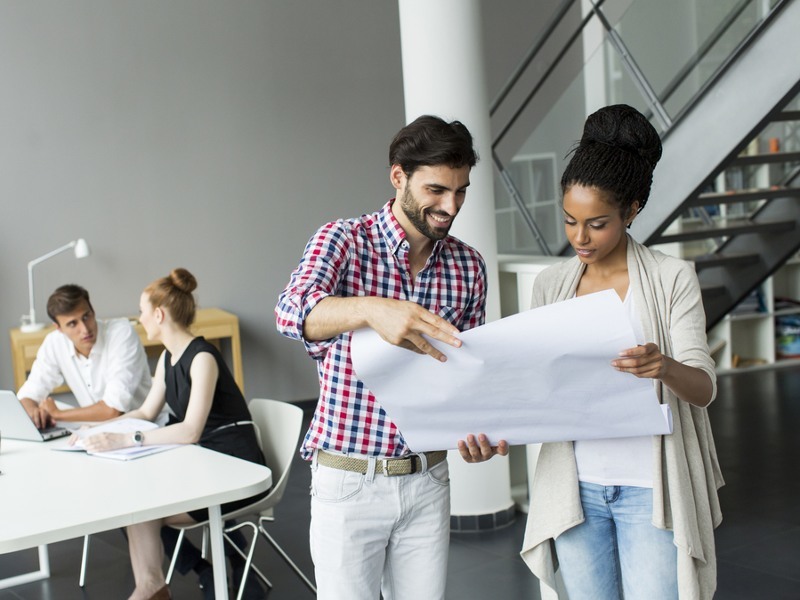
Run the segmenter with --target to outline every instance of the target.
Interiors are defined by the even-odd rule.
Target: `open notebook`
[[[53,450],[68,451],[86,451],[82,443],[82,439],[103,432],[121,433],[133,435],[135,431],[146,431],[158,428],[157,424],[146,420],[131,418],[124,418],[107,422],[92,427],[75,431],[80,438],[74,445],[56,448]],[[171,449],[180,446],[176,444],[156,445],[134,446],[102,452],[86,452],[91,455],[118,460],[130,460]]]

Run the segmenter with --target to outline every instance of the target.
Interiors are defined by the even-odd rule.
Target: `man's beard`
[[[424,236],[434,241],[444,239],[449,233],[450,226],[445,227],[431,227],[426,218],[425,210],[420,208],[419,204],[414,197],[407,186],[400,200],[400,205],[403,212],[415,228]],[[430,214],[438,214],[450,216],[442,211],[437,211]]]

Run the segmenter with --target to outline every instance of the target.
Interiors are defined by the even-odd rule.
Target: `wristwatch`
[[[143,445],[144,437],[143,433],[140,431],[135,431],[132,437],[133,442],[135,446],[139,447]]]

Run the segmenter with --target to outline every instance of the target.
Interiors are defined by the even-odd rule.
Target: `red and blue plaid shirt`
[[[327,297],[375,296],[416,302],[442,317],[462,331],[481,325],[485,318],[486,278],[485,262],[477,251],[452,236],[437,241],[425,266],[411,283],[407,236],[391,212],[392,200],[379,211],[356,219],[340,220],[324,225],[308,242],[302,259],[280,297],[275,311],[278,330],[285,336],[302,341],[309,355],[317,361],[320,384],[320,395],[316,410],[302,446],[302,457],[309,459],[315,449],[382,457],[398,457],[410,451],[401,434],[371,393],[355,375],[350,354],[350,331],[324,341],[307,341],[302,336],[304,320],[318,302]]]

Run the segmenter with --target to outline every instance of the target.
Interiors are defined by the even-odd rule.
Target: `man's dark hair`
[[[390,144],[389,165],[399,164],[406,176],[410,177],[418,167],[444,165],[451,168],[474,167],[479,157],[474,149],[472,136],[466,127],[459,121],[448,123],[439,117],[424,115],[419,117],[399,131]]]
[[[88,304],[90,309],[94,311],[89,298],[89,294],[85,288],[75,284],[68,284],[59,287],[52,293],[47,302],[47,313],[52,321],[58,324],[56,317],[62,315],[72,313],[84,300]]]

